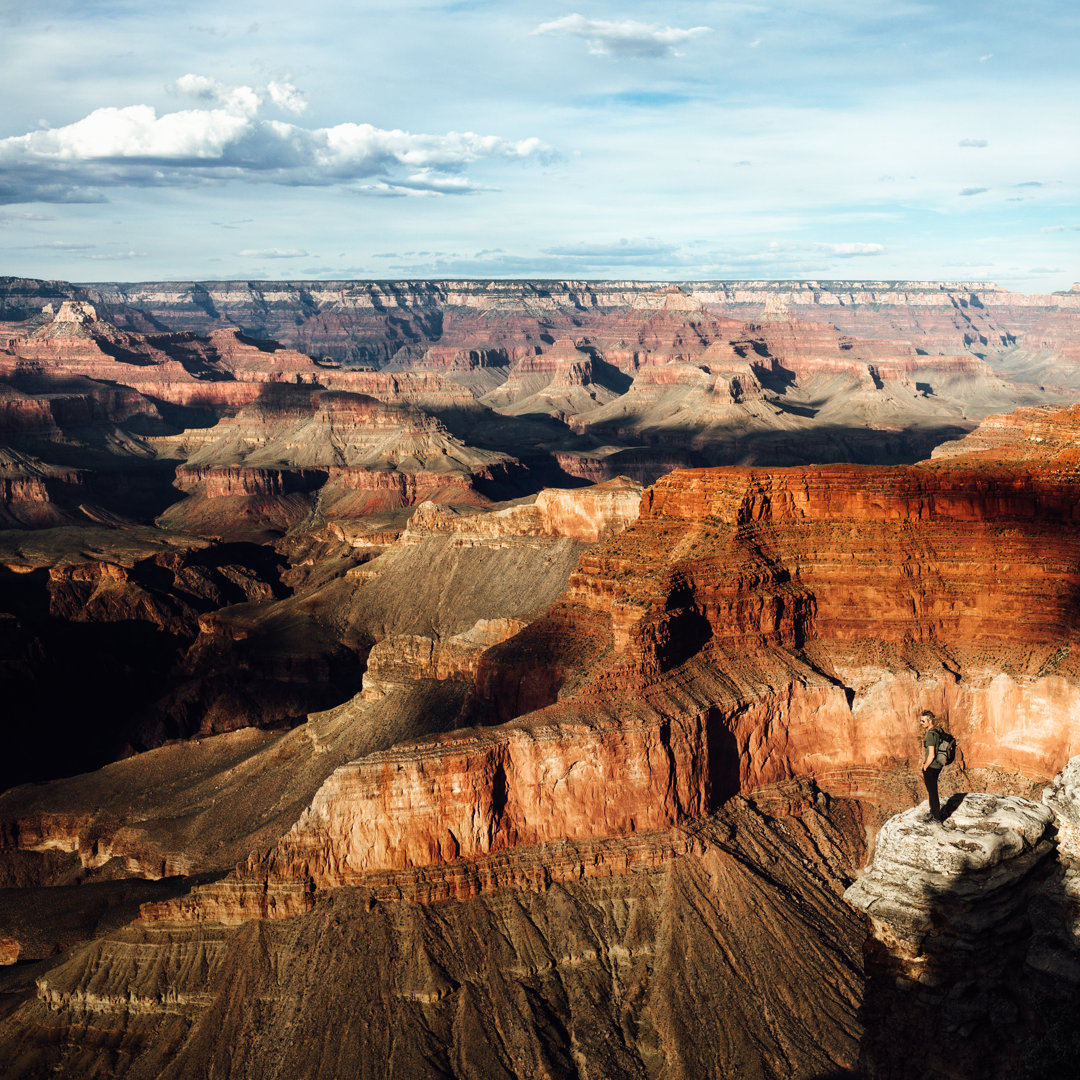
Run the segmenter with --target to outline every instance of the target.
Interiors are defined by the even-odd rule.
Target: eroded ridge
[[[1080,747],[1080,687],[1073,658],[1080,559],[1076,476],[1053,465],[1026,482],[1009,464],[981,467],[958,463],[888,469],[849,467],[696,470],[672,474],[645,493],[640,519],[583,555],[564,595],[539,618],[485,650],[468,670],[474,687],[461,715],[487,723],[380,751],[335,770],[295,826],[272,848],[237,868],[231,883],[204,890],[207,908],[241,919],[251,896],[253,913],[294,911],[297,884],[314,891],[362,883],[369,874],[471,860],[524,845],[625,835],[684,824],[712,813],[727,799],[797,777],[810,778],[832,793],[894,807],[915,797],[913,716],[924,706],[947,714],[971,777],[1014,775],[1044,781]],[[174,917],[198,918],[200,893]],[[281,904],[264,901],[280,888]]]

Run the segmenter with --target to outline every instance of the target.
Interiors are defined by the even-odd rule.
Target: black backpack
[[[955,737],[949,733],[937,728],[935,728],[939,736],[939,740],[934,761],[942,767],[951,763],[954,761],[957,743]]]

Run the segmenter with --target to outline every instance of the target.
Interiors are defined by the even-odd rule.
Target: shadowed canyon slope
[[[311,347],[319,361],[265,340],[270,320],[227,326],[257,288],[177,287],[172,327],[162,286],[56,290],[53,310],[11,329],[2,364],[7,528],[0,532],[5,684],[49,723],[21,736],[20,762],[0,807],[0,1048],[12,1076],[793,1077],[933,1075],[940,1062],[903,1051],[938,993],[964,998],[949,1020],[958,1032],[996,1023],[1008,1036],[964,1052],[966,1075],[1022,1076],[1025,1047],[1057,1052],[1080,978],[1070,942],[1071,776],[1060,771],[1080,750],[1080,417],[1065,386],[1015,381],[999,360],[1033,332],[980,290],[877,289],[873,318],[854,291],[747,289],[500,287],[353,286],[333,325],[324,293],[309,290],[296,331],[336,333],[354,352]],[[974,850],[1003,866],[1056,930],[1032,937],[1025,906],[993,908],[993,948],[1022,966],[1025,1003],[999,987],[1009,974],[965,928],[984,917],[964,897],[985,894]],[[953,828],[935,835],[910,807],[922,799],[915,714],[928,707],[946,719],[962,751],[942,780]],[[1069,368],[1070,294],[1036,304],[1059,369]],[[893,922],[851,898],[877,881],[894,910],[907,865],[914,914]],[[967,993],[952,947],[991,989]],[[693,456],[742,464],[658,473]],[[285,287],[263,313],[290,311],[299,294]],[[7,302],[43,286],[8,282]],[[882,334],[889,305],[908,313]]]

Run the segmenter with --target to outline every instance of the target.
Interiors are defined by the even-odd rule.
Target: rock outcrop
[[[1045,805],[1018,798],[975,793],[962,795],[955,806],[948,807],[944,826],[932,820],[922,805],[890,819],[877,835],[872,862],[854,885],[845,892],[845,900],[868,915],[870,931],[905,978],[934,985],[969,974],[972,954],[1005,957],[1017,939],[1017,923],[1027,918],[1033,882],[1040,882],[1056,854],[1052,826],[1055,814]]]
[[[411,516],[402,538],[404,542],[415,542],[434,533],[452,535],[460,542],[492,542],[502,537],[517,536],[566,537],[593,544],[619,532],[637,519],[643,490],[642,486],[622,476],[607,482],[571,490],[545,488],[535,498],[487,513],[462,513],[460,509],[443,508],[433,503],[422,503]]]
[[[10,965],[16,963],[19,957],[20,951],[20,944],[14,937],[4,937],[0,939],[0,965]]]
[[[974,793],[956,796],[946,805],[944,826],[932,821],[921,806],[890,819],[878,834],[872,861],[844,898],[866,916],[868,993],[864,1010],[867,1028],[860,1057],[860,1074],[870,1077],[987,1076],[1044,1075],[1045,1062],[1067,1054],[1071,1039],[1061,1022],[1063,1012],[1071,1014],[1080,982],[1080,929],[1076,901],[1076,853],[1070,842],[1076,833],[1076,782],[1080,758],[1074,758],[1048,789],[1042,802]]]

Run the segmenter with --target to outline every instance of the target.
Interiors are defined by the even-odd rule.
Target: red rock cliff
[[[518,701],[518,719],[375,754],[336,771],[302,819],[269,855],[246,866],[237,881],[309,882],[317,888],[355,882],[373,872],[438,864],[522,845],[661,829],[702,815],[739,791],[757,794],[791,777],[811,778],[832,793],[906,805],[915,791],[909,767],[921,754],[912,720],[922,706],[946,714],[968,768],[1047,778],[1080,749],[1080,670],[1070,654],[1077,643],[1077,595],[1080,588],[1080,473],[1055,463],[1035,472],[959,459],[952,464],[891,468],[714,469],[674,473],[646,492],[639,521],[583,556],[563,598],[544,617],[485,654],[476,671],[478,706]]]

